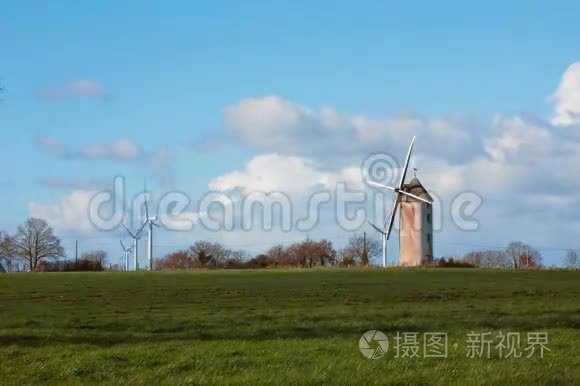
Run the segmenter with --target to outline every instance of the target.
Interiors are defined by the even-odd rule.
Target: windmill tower
[[[426,262],[431,262],[433,257],[432,198],[415,176],[409,183],[405,185],[405,179],[415,139],[413,136],[405,161],[398,187],[393,187],[372,181],[366,181],[369,185],[390,190],[396,193],[389,219],[384,225],[383,229],[371,224],[383,237],[383,266],[386,266],[386,244],[390,237],[397,210],[400,209],[399,222],[400,226],[399,239],[400,255],[399,264],[405,266],[416,266]]]
[[[416,266],[433,261],[433,224],[432,205],[411,196],[403,195],[399,201],[400,210],[399,219],[399,238],[400,258],[399,263],[403,266]],[[415,175],[413,179],[402,187],[404,191],[428,201],[434,201],[428,192],[420,182]]]
[[[147,266],[148,271],[154,271],[153,260],[153,227],[159,227],[158,223],[157,225],[158,217],[156,216],[150,216],[149,213],[146,185],[144,188],[146,218],[143,226],[148,226],[148,268]]]

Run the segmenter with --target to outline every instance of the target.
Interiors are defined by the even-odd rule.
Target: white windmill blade
[[[144,221],[148,221],[149,219],[148,201],[148,197],[146,187],[146,182],[144,182],[144,192],[145,202],[146,220]]]
[[[398,192],[400,193],[416,199],[424,202],[428,204],[432,204],[432,202],[428,200],[412,194],[402,190]]]
[[[388,223],[389,224],[385,223],[386,236],[387,240],[391,237],[390,236],[394,222],[395,217],[399,201],[400,196],[401,195],[397,194],[395,199],[393,205]]]
[[[123,242],[120,240],[120,245],[121,243],[122,248],[126,253],[127,251],[126,247],[125,247]]]
[[[372,181],[367,180],[366,183],[372,186],[386,189],[394,191],[397,189],[393,187],[392,187],[379,183]]]
[[[136,234],[135,238],[140,239],[141,234],[144,229],[148,223],[148,220],[146,220],[141,227],[136,233]]]
[[[136,237],[135,233],[134,235],[122,222],[121,226],[122,225],[124,229],[128,232],[133,239],[137,238]]]
[[[408,168],[409,162],[414,143],[416,137],[414,136],[413,136],[408,152],[406,158],[403,170],[401,176],[399,187],[399,189],[402,189],[404,184],[405,179]]]
[[[368,221],[369,225],[370,225],[377,231],[383,235],[385,235],[385,232],[378,227],[374,224],[372,222]]]
[[[146,214],[145,221],[148,221],[149,219],[149,215],[148,204],[147,195],[145,195],[145,210]]]

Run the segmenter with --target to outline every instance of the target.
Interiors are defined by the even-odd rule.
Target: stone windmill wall
[[[432,262],[433,258],[433,222],[432,205],[423,202],[407,196],[402,195],[399,205],[399,232],[400,254],[399,264],[402,266],[416,266]],[[432,201],[432,198],[416,177],[404,186],[404,190],[419,197]]]

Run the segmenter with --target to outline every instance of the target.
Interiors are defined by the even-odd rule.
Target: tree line
[[[331,241],[324,239],[317,241],[309,239],[286,246],[282,245],[273,246],[265,253],[254,256],[243,250],[232,250],[217,242],[195,241],[188,249],[172,252],[156,260],[155,265],[156,270],[208,268],[254,268],[277,267],[294,267],[311,268],[319,266],[368,266],[379,255],[380,247],[378,241],[366,237],[366,233],[360,235],[352,235],[346,247],[336,250]],[[30,218],[18,226],[15,235],[0,231],[0,264],[11,272],[15,263],[20,263],[29,271],[98,271],[106,269],[121,270],[119,265],[107,265],[107,253],[101,249],[84,253],[74,260],[68,259],[60,239],[55,234],[54,230],[45,220],[38,218]]]
[[[156,260],[156,270],[207,268],[269,268],[294,267],[309,268],[327,266],[367,266],[378,256],[380,249],[379,243],[375,240],[369,239],[364,235],[355,235],[350,238],[347,246],[341,249],[335,249],[332,242],[326,239],[316,241],[309,239],[286,246],[282,245],[276,245],[272,247],[265,253],[253,256],[245,251],[228,249],[218,242],[196,241],[188,249],[172,252],[161,258]]]
[[[467,254],[463,257],[463,261],[476,267],[489,268],[512,268],[516,269],[523,268],[540,268],[542,265],[542,255],[537,249],[528,244],[518,241],[514,241],[509,244],[505,250],[490,250],[474,251]]]
[[[189,269],[265,268],[292,267],[309,268],[330,266],[345,267],[368,266],[380,256],[381,246],[377,240],[368,238],[364,233],[351,236],[345,247],[336,249],[332,241],[326,239],[318,240],[308,239],[288,245],[274,245],[267,252],[253,256],[245,250],[230,249],[218,242],[196,241],[189,248],[169,253],[155,261],[155,269],[160,270]],[[0,264],[10,272],[14,263],[20,263],[31,271],[99,271],[107,269],[120,270],[120,265],[107,265],[107,253],[101,249],[84,253],[74,260],[68,259],[60,240],[46,221],[39,218],[30,218],[18,226],[15,235],[0,231]],[[539,250],[526,243],[515,241],[509,244],[505,250],[480,250],[471,252],[460,258],[437,258],[429,265],[441,267],[521,268],[542,268],[542,256]],[[580,268],[580,258],[577,250],[571,249],[565,254],[564,267],[576,269]]]

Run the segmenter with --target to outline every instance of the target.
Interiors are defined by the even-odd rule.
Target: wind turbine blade
[[[145,206],[146,216],[146,220],[147,222],[149,218],[148,203],[146,186],[146,182],[144,182],[144,188]]]
[[[399,189],[402,189],[404,184],[405,179],[408,168],[409,163],[411,154],[414,144],[415,138],[417,137],[413,136],[407,155],[404,166],[401,176],[399,187]]]
[[[137,238],[136,237],[122,222],[121,226],[122,225],[124,229],[128,232],[133,239]]]
[[[382,184],[372,181],[366,181],[367,183],[368,184],[372,186],[386,189],[394,191],[397,190],[393,187],[392,187]]]
[[[369,221],[368,220],[369,225],[371,225],[374,229],[380,233],[380,234],[385,235],[385,232],[379,228],[374,224]]]
[[[140,238],[140,236],[146,225],[147,225],[148,221],[145,221],[141,228],[140,228],[136,234],[135,238]]]
[[[127,251],[127,250],[122,241],[120,239],[120,243],[121,245],[123,250],[126,251]]]
[[[428,204],[432,204],[432,202],[423,198],[420,197],[407,192],[401,190],[400,193],[416,199],[424,202]]]
[[[145,196],[145,204],[146,218],[146,222],[149,218],[149,216],[148,203],[147,196]]]
[[[400,195],[397,194],[397,195],[394,201],[389,220],[388,225],[386,223],[385,226],[387,241],[390,237],[390,236],[394,222],[395,217],[399,201]]]

